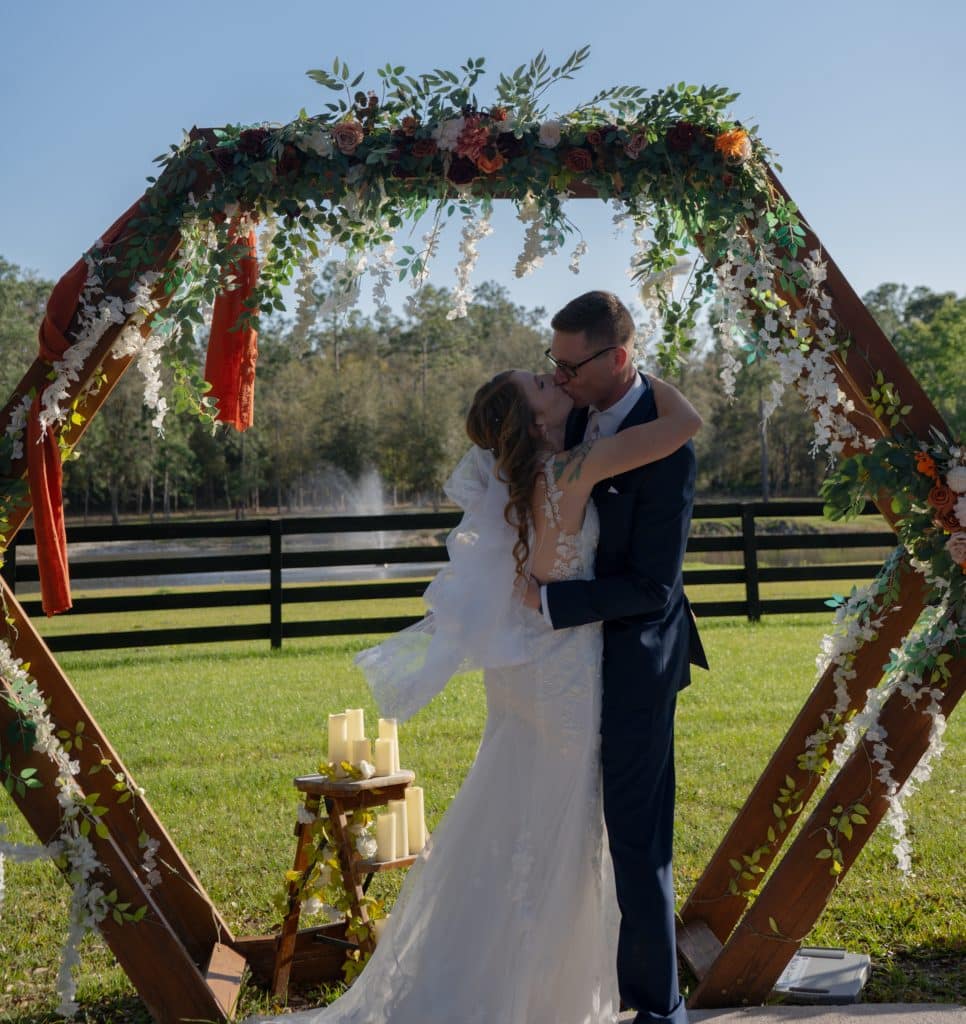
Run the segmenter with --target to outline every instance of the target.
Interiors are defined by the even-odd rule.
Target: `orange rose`
[[[418,118],[408,115],[402,118],[400,126],[403,134],[412,137],[419,126]]]
[[[938,479],[938,476],[934,460],[927,452],[921,451],[917,451],[915,454],[918,472],[935,480]]]
[[[362,141],[364,137],[364,129],[358,121],[348,120],[332,126],[331,135],[333,140],[338,148],[343,154],[351,155]]]
[[[476,160],[476,166],[483,172],[487,174],[491,174],[502,168],[505,164],[505,160],[502,154],[497,150],[493,156],[489,156],[484,152],[479,155]]]
[[[940,513],[944,513],[952,510],[957,500],[957,495],[947,486],[937,481],[931,489],[928,495],[928,500],[933,507]]]
[[[747,132],[741,128],[722,133],[715,140],[714,147],[727,160],[738,163],[744,163],[752,156],[752,145]]]
[[[944,512],[939,512],[934,518],[934,522],[937,527],[945,532],[952,534],[961,529],[961,525],[953,512],[948,511]]]
[[[505,122],[508,117],[508,112],[506,108],[499,106],[497,106],[490,109],[489,115],[492,120],[496,122]]]

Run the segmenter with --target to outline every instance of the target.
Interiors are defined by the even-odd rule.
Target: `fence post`
[[[761,611],[755,528],[755,516],[752,504],[743,504],[741,518],[746,597],[747,614],[748,620],[753,622],[760,621]]]
[[[270,643],[272,648],[280,648],[282,644],[282,520],[273,518],[270,522]]]
[[[9,589],[12,594],[16,594],[17,543],[15,537],[7,548],[3,553],[3,565],[0,572]]]

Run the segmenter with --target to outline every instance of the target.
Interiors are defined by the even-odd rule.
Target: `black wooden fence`
[[[260,606],[268,611],[263,622],[57,635],[47,638],[53,651],[265,639],[279,648],[284,638],[388,633],[416,621],[413,616],[362,617],[285,621],[285,606],[421,596],[430,577],[447,558],[441,539],[459,520],[457,512],[254,519],[245,521],[171,522],[144,525],[70,526],[71,576],[77,590],[87,581],[109,580],[111,585],[145,589],[145,593],[77,598],[70,616]],[[827,611],[823,598],[762,598],[760,588],[763,583],[870,579],[877,565],[852,560],[799,565],[762,565],[762,553],[781,551],[835,551],[893,547],[896,536],[890,531],[834,533],[810,532],[758,533],[755,520],[821,515],[821,501],[725,502],[696,504],[687,553],[728,558],[741,563],[712,568],[684,569],[684,583],[689,588],[707,584],[741,584],[744,592],[741,600],[691,602],[697,616],[744,616],[753,621],[767,614]],[[410,546],[303,549],[285,541],[307,536],[330,544],[337,534],[422,533]],[[3,575],[16,592],[18,585],[38,581],[37,563],[17,551],[34,542],[32,531],[24,528],[6,554]],[[368,582],[319,582],[339,567],[369,567],[372,571],[410,564],[423,579]],[[202,573],[233,574],[255,572],[260,585],[238,589],[224,585],[212,590],[188,590],[183,580]],[[101,548],[93,559],[76,553],[78,544],[122,545],[126,542],[150,543],[155,548],[149,557],[112,556]],[[240,544],[249,548],[240,552],[168,554],[165,546],[203,542]],[[282,584],[285,570],[319,570],[316,582],[306,585]],[[42,616],[40,600],[33,596],[22,600],[28,615]],[[731,519],[741,525],[719,532],[705,523]],[[165,590],[164,578],[179,577],[179,586]],[[865,514],[876,514],[871,504]]]

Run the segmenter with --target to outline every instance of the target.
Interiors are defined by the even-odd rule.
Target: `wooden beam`
[[[117,889],[119,903],[129,903],[132,912],[145,905],[147,912],[140,922],[117,923],[110,914],[97,927],[158,1024],[177,1024],[184,1020],[223,1020],[224,1016],[204,977],[175,931],[155,897],[141,882],[135,865],[110,836],[102,839],[93,829],[88,838],[106,874],[105,890]],[[10,795],[40,840],[46,844],[56,837],[61,825],[61,809],[56,797],[56,767],[45,754],[13,748],[5,742],[4,749],[11,754],[17,771],[33,767],[42,786],[19,796],[15,791]],[[5,735],[19,720],[11,705],[0,698],[0,735]],[[0,696],[7,689],[5,681],[0,680]],[[108,815],[103,820],[112,824]]]
[[[232,933],[146,799],[139,797],[119,803],[123,793],[112,790],[113,779],[107,771],[93,772],[105,758],[134,785],[135,780],[45,644],[4,580],[0,584],[7,620],[0,630],[15,656],[30,664],[30,670],[47,702],[49,714],[57,727],[74,734],[79,724],[83,724],[83,747],[70,750],[70,757],[79,762],[82,789],[99,792],[99,803],[109,808],[104,820],[127,863],[139,866],[145,855],[137,840],[142,830],[158,841],[157,868],[162,880],[151,896],[195,963],[202,966],[216,941],[232,942]],[[59,826],[59,816],[52,816],[36,834],[47,843]],[[57,806],[53,787],[48,794],[55,810]]]
[[[709,1008],[762,1003],[823,910],[833,890],[840,883],[889,807],[885,786],[878,778],[871,740],[863,739],[831,784],[758,897],[692,995],[688,1005],[693,1008]],[[902,787],[928,747],[932,720],[921,708],[910,708],[907,697],[897,690],[888,698],[879,718],[888,740],[893,779]],[[836,876],[829,871],[830,860],[817,858],[827,848],[826,831],[832,818],[858,801],[869,809],[866,825],[854,825],[853,839],[841,841],[842,871]],[[951,674],[939,703],[943,714],[949,716],[966,689],[966,659],[961,657],[949,663]]]

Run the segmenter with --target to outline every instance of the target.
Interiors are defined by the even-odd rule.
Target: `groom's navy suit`
[[[592,493],[601,524],[594,579],[549,583],[546,594],[549,615],[556,629],[602,620],[604,626],[602,721],[602,755],[604,808],[622,918],[617,969],[623,1003],[640,1011],[638,1021],[655,1020],[681,1024],[687,1019],[677,982],[673,883],[671,874],[674,791],[673,725],[677,691],[690,683],[689,661],[708,667],[682,585],[682,566],[690,524],[695,482],[695,457],[690,441],[668,458],[597,483]],[[621,424],[619,430],[657,418],[653,389],[644,376],[644,393]],[[587,421],[587,409],[572,412],[567,425],[567,448],[580,443]]]

